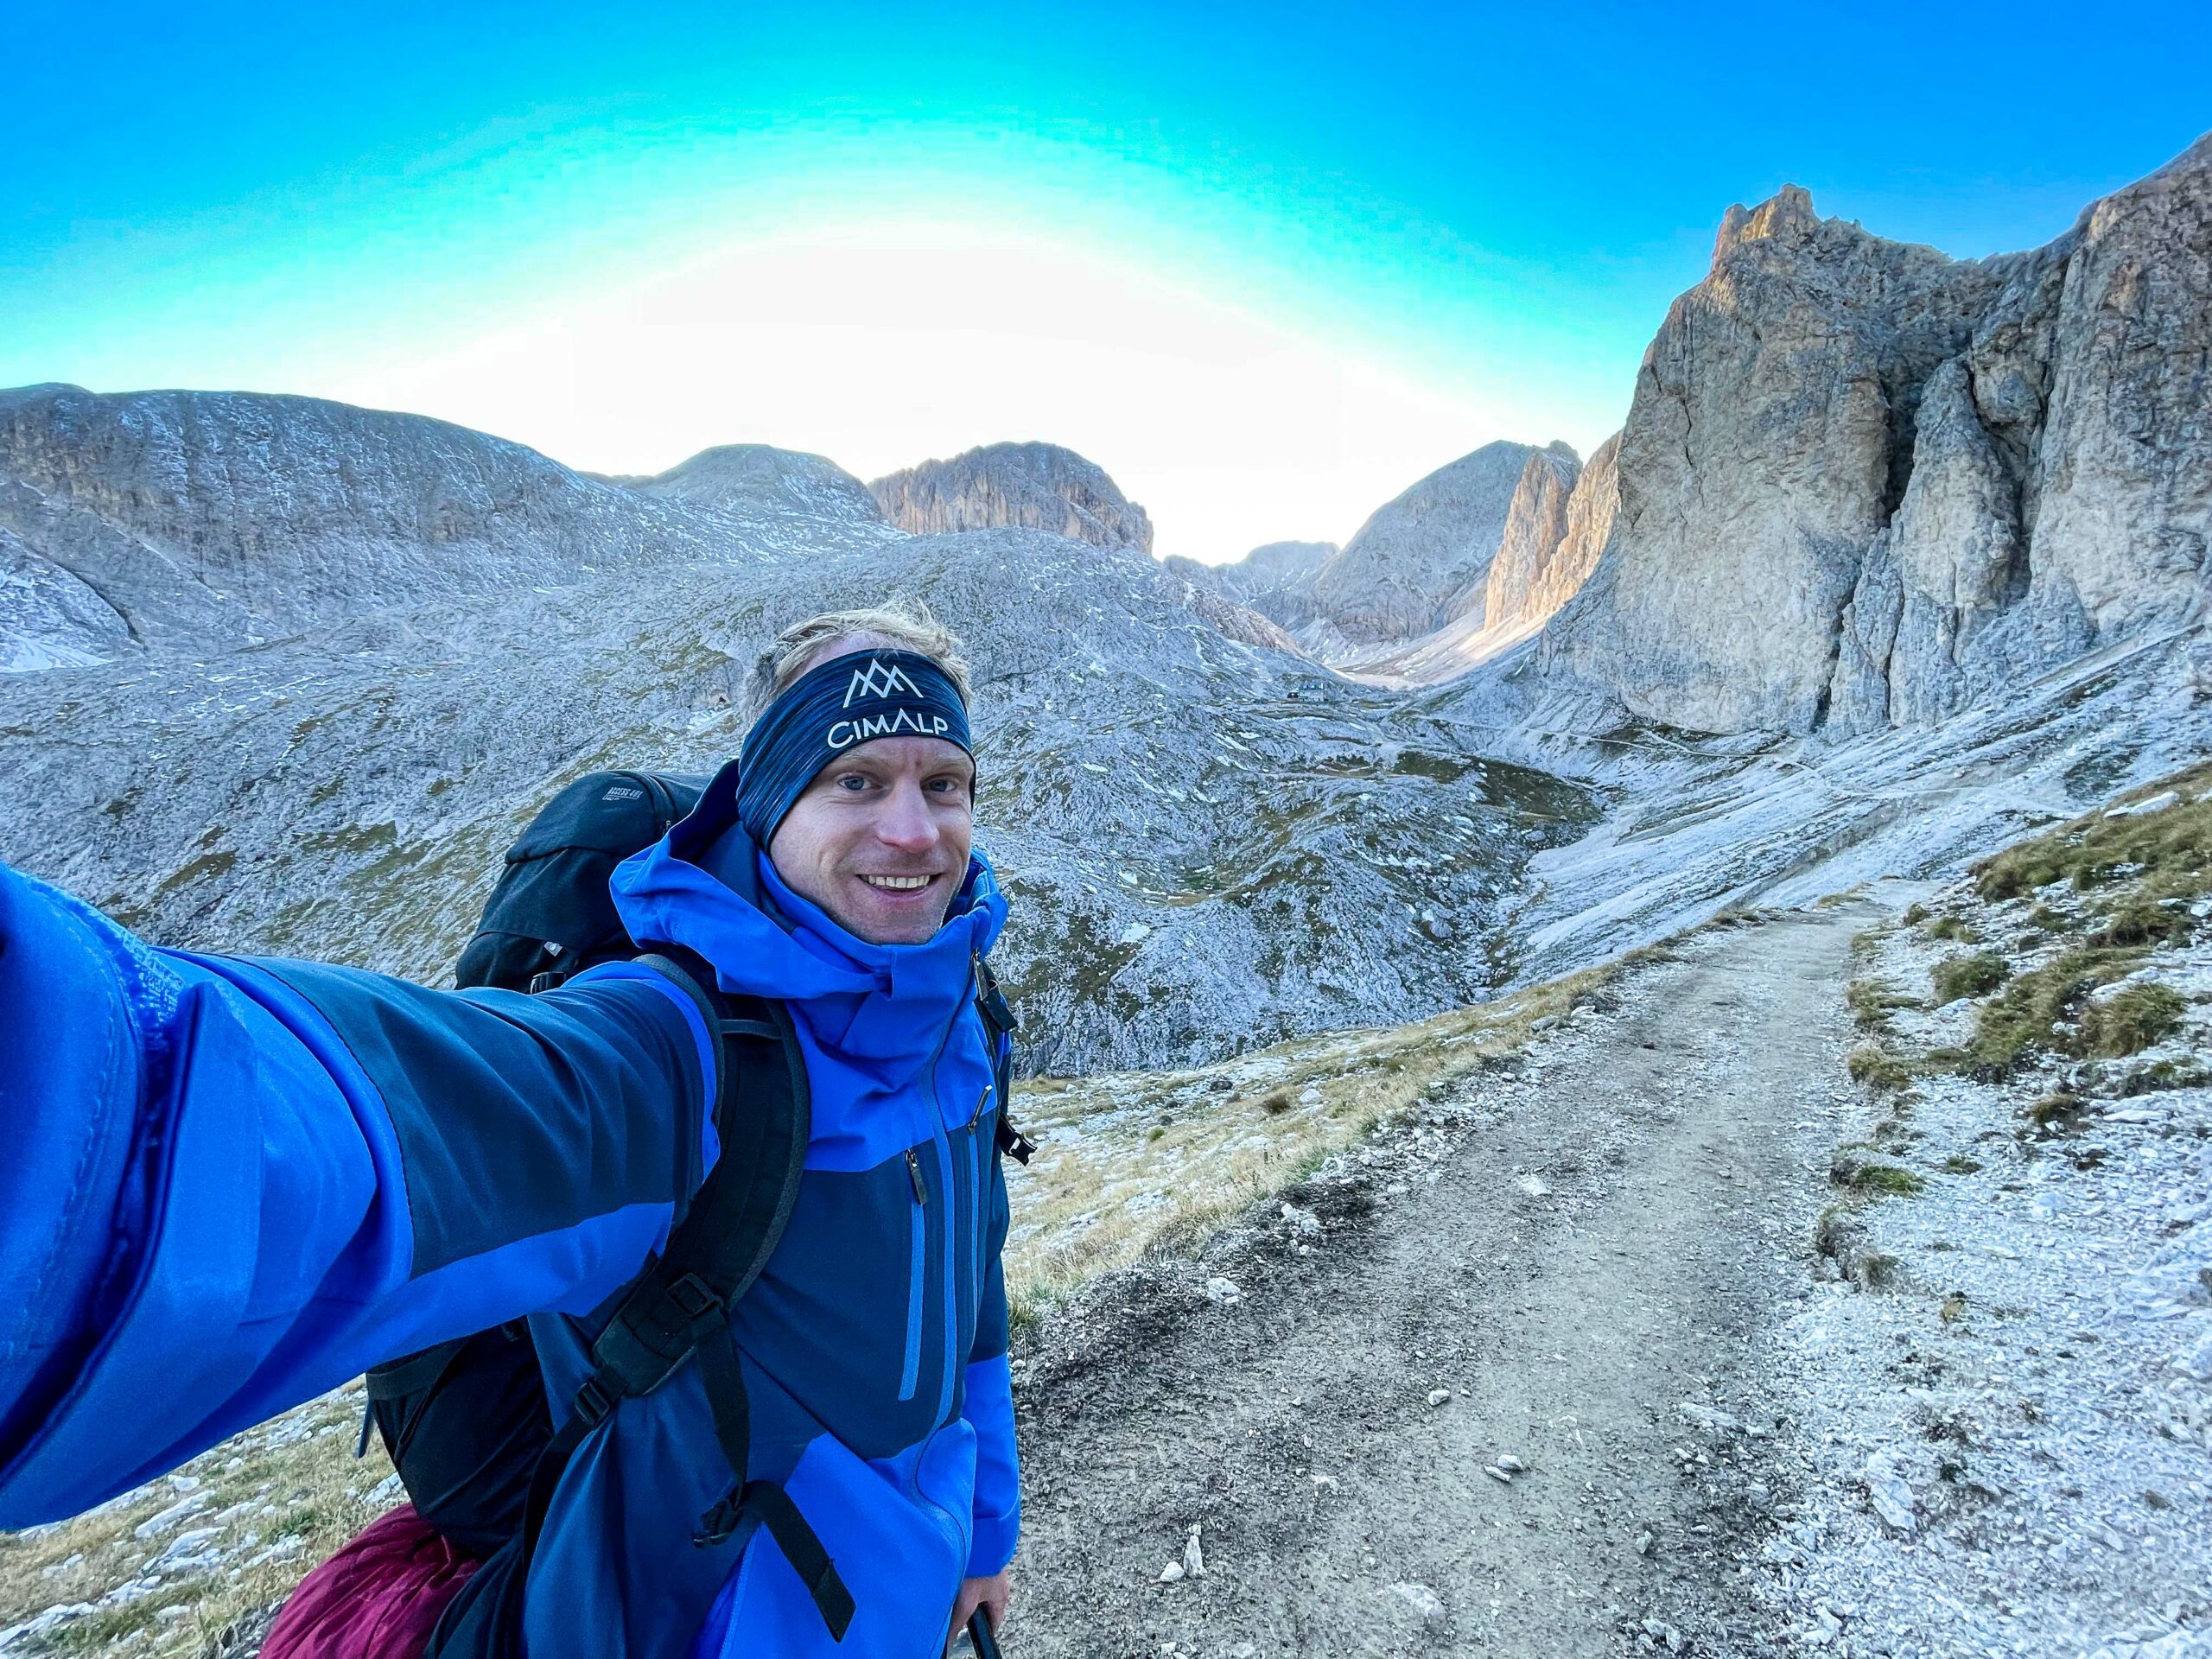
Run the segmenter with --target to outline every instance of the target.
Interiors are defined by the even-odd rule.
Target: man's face
[[[784,882],[860,938],[876,944],[921,944],[936,933],[966,875],[973,830],[973,761],[961,747],[943,739],[902,736],[870,740],[837,757],[815,778],[777,827],[767,851]]]

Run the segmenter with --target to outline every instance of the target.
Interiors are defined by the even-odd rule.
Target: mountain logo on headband
[[[842,706],[849,708],[856,699],[864,696],[880,699],[901,692],[918,697],[923,694],[897,664],[886,664],[871,658],[864,668],[855,672]]]

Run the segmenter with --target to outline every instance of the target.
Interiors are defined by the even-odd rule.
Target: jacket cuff
[[[976,1430],[977,1465],[972,1507],[973,1540],[965,1577],[989,1578],[1005,1568],[1015,1554],[1020,1532],[1020,1494],[1007,1356],[1002,1354],[969,1364],[965,1376],[966,1401],[963,1414]]]
[[[977,1515],[975,1518],[975,1540],[964,1576],[968,1578],[991,1578],[1005,1569],[1013,1560],[1019,1544],[1020,1517],[1018,1503],[1014,1512],[1001,1516]]]

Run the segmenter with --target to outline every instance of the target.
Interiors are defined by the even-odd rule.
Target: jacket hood
[[[734,761],[716,773],[690,816],[615,869],[609,886],[619,915],[638,944],[683,945],[711,963],[722,990],[782,1000],[791,1006],[812,1072],[817,1054],[824,1068],[813,1077],[817,1106],[823,1104],[824,1084],[842,1084],[858,1100],[901,1090],[935,1056],[953,1019],[975,995],[974,958],[988,951],[1005,925],[1007,905],[986,859],[976,853],[944,923],[929,941],[911,944],[879,944],[859,938],[786,886],[736,818]]]

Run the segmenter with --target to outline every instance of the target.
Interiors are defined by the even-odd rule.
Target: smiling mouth
[[[883,875],[861,874],[859,879],[877,891],[890,893],[913,892],[927,887],[936,878],[933,874]]]

